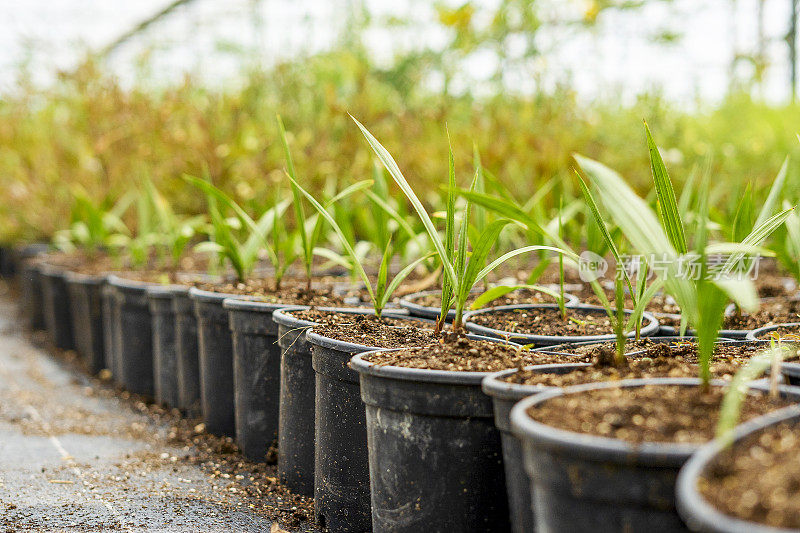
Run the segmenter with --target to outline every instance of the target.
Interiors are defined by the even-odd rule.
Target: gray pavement
[[[16,308],[9,297],[0,295],[0,531],[269,531],[276,517],[284,529],[307,531],[311,526],[294,512],[296,501],[273,487],[264,496],[263,479],[274,480],[269,467],[254,467],[260,472],[255,479],[246,470],[232,472],[207,453],[198,459],[200,452],[189,440],[176,439],[174,418],[154,416],[145,405],[123,398],[77,371],[73,363],[38,346],[16,324]],[[263,481],[257,490],[248,480]]]

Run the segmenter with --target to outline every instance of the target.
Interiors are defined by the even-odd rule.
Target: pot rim
[[[225,299],[237,299],[247,295],[241,295],[211,291],[209,291],[192,286],[189,289],[188,294],[191,300],[209,303],[217,303],[221,304]]]
[[[148,297],[156,299],[172,299],[177,294],[188,294],[190,287],[185,285],[173,284],[168,285],[151,285],[146,288],[146,293]]]
[[[733,517],[722,512],[709,503],[696,488],[697,481],[712,460],[722,451],[726,449],[726,443],[718,439],[714,439],[697,450],[680,471],[676,481],[676,506],[681,518],[706,531],[725,532],[789,533],[797,530],[777,528]],[[800,403],[766,414],[743,423],[734,430],[733,445],[747,437],[771,426],[792,419],[800,419]]]
[[[784,375],[797,378],[800,378],[800,363],[792,362],[787,362],[789,363],[783,362],[785,363],[781,363],[781,373]]]
[[[89,274],[78,272],[71,270],[66,270],[63,275],[66,281],[72,283],[77,283],[89,285],[103,285],[111,274],[110,272],[106,272],[99,274]]]
[[[482,381],[482,389],[484,393],[494,398],[506,400],[518,400],[530,395],[539,393],[554,388],[552,386],[540,385],[528,385],[508,382],[501,379],[519,371],[516,367],[499,371],[487,375]],[[534,370],[543,371],[540,373],[553,373],[552,371],[559,369],[576,369],[591,366],[591,363],[576,362],[574,363],[555,363],[526,366],[522,369],[527,371]]]
[[[401,307],[407,309],[425,313],[426,314],[434,313],[438,316],[442,309],[430,306],[424,306],[413,301],[415,299],[426,296],[440,294],[442,290],[426,290],[409,294],[400,298],[398,304]],[[565,291],[565,305],[571,307],[580,304],[580,299],[575,295]],[[479,292],[481,289],[474,288],[469,292]],[[449,309],[448,315],[453,314],[455,310]],[[489,307],[485,308],[493,308],[499,306]]]
[[[52,264],[45,261],[41,261],[37,263],[36,267],[42,275],[46,275],[56,277],[64,277],[67,271],[66,267],[64,267]]]
[[[165,286],[165,285],[155,282],[142,281],[125,278],[118,275],[120,273],[112,273],[107,276],[106,281],[108,285],[122,289],[135,290],[144,292],[150,287],[156,287]]]
[[[290,304],[287,304],[263,301],[254,296],[244,296],[240,297],[223,299],[222,308],[233,311],[243,311],[261,313],[272,313],[277,310],[295,307]]]
[[[380,365],[366,361],[364,357],[380,352],[381,353],[404,350],[410,348],[397,348],[395,349],[374,350],[356,354],[350,360],[348,366],[363,376],[368,376],[405,381],[413,381],[431,383],[475,386],[480,384],[483,379],[495,372],[455,371],[437,370],[401,367],[386,365]],[[511,346],[517,346],[516,344],[492,337],[486,337],[478,335],[468,335],[469,339],[497,342]]]
[[[520,309],[558,309],[558,304],[521,304],[517,305],[500,306],[472,311],[464,314],[464,326],[471,332],[486,336],[494,336],[511,339],[523,339],[532,343],[539,341],[546,341],[546,345],[561,344],[568,342],[597,341],[613,340],[617,337],[613,334],[570,336],[551,336],[526,333],[514,333],[479,325],[469,321],[474,315]],[[660,327],[658,320],[649,312],[644,312],[643,317],[649,323],[640,330],[640,336],[648,337],[654,335]],[[604,307],[584,304],[579,304],[569,309],[576,310],[585,310],[607,313]],[[627,333],[626,338],[635,335],[634,331]],[[625,314],[631,314],[632,310],[625,310]]]
[[[626,464],[641,464],[674,467],[680,467],[702,444],[662,442],[647,442],[635,444],[613,438],[574,432],[553,427],[533,419],[526,413],[530,407],[564,395],[585,393],[589,391],[622,387],[665,386],[698,386],[702,381],[698,378],[644,378],[606,382],[597,382],[552,389],[522,400],[513,407],[510,414],[511,423],[514,433],[523,443],[532,441],[536,446],[557,450],[569,450],[570,455],[592,461],[607,461]],[[721,387],[727,385],[723,380],[712,380],[710,385]]]
[[[312,325],[312,329],[308,331],[306,339],[311,343],[329,349],[345,352],[355,353],[365,351],[385,351],[390,349],[371,346],[346,341],[342,341],[325,336],[315,332]],[[381,315],[384,317],[408,320],[412,320],[427,323],[433,322],[431,320],[427,320],[420,317],[415,317],[404,314],[392,312],[385,312]],[[364,313],[360,312],[348,314],[355,314],[374,315],[374,310]],[[414,348],[419,346],[404,347],[398,349]],[[337,309],[337,311],[342,311],[347,308],[342,309]],[[314,322],[314,326],[320,325]]]
[[[789,326],[792,327],[796,326],[800,326],[800,322],[786,322],[788,323],[771,324],[773,325],[764,326],[749,331],[747,338],[749,340],[770,340],[768,339],[759,338],[759,336],[770,331],[774,331],[780,327],[785,327]],[[789,342],[797,342],[795,341],[786,341]]]
[[[277,324],[286,326],[303,327],[312,327],[319,324],[315,322],[303,319],[300,319],[288,314],[290,312],[311,309],[313,306],[303,305],[290,305],[277,310],[273,314],[273,319]],[[373,307],[342,307],[328,306],[326,307],[314,307],[315,309],[325,312],[339,312],[355,314],[369,314],[374,313]]]

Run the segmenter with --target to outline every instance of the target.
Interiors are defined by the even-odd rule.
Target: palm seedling
[[[306,288],[310,291],[313,274],[314,256],[319,255],[336,261],[337,257],[329,253],[327,249],[317,246],[322,234],[324,220],[324,216],[306,217],[303,205],[304,192],[298,183],[293,161],[285,129],[281,117],[277,116],[277,122],[284,153],[286,167],[285,171],[290,181],[293,199],[292,204],[295,217],[296,229],[299,233],[301,249],[300,259],[301,258],[306,279]],[[364,180],[353,184],[336,194],[325,203],[326,206],[333,206],[339,201],[356,192],[367,188],[372,184],[372,180]],[[354,267],[355,263],[349,266]]]
[[[442,264],[444,276],[442,292],[442,305],[440,315],[437,321],[437,332],[442,330],[449,310],[452,306],[456,310],[452,328],[455,333],[460,333],[463,328],[463,314],[472,289],[490,273],[504,262],[521,254],[545,250],[571,255],[576,262],[578,258],[574,253],[550,246],[527,246],[510,251],[486,265],[491,249],[504,227],[512,221],[507,218],[496,220],[488,224],[477,237],[469,254],[469,223],[471,202],[467,202],[462,212],[460,230],[456,232],[456,215],[455,202],[458,192],[455,181],[454,159],[451,149],[449,153],[449,182],[445,233],[444,238],[440,235],[424,206],[403,175],[393,157],[363,125],[353,118],[375,153],[413,207],[425,229],[432,245]],[[473,179],[470,191],[474,192],[477,180]]]
[[[391,237],[386,242],[374,287],[372,281],[366,271],[361,254],[357,253],[347,235],[331,212],[298,184],[294,179],[290,177],[293,186],[314,208],[322,219],[329,224],[334,231],[351,262],[354,269],[364,284],[370,297],[376,316],[380,318],[385,307],[395,291],[406,277],[421,263],[430,257],[430,255],[421,257],[410,263],[402,269],[389,281],[389,275],[390,263],[394,254]]]
[[[70,216],[70,225],[68,229],[56,232],[53,239],[55,247],[63,251],[73,251],[77,248],[81,248],[91,255],[101,251],[113,251],[114,236],[118,234],[128,234],[128,229],[121,217],[130,206],[133,200],[133,194],[124,194],[112,207],[108,208],[105,202],[95,203],[83,189],[78,189],[73,192],[74,203]]]
[[[785,357],[798,349],[782,344],[778,341],[772,340],[769,347],[753,357],[735,374],[729,385],[722,402],[715,435],[728,445],[732,443],[734,430],[740,419],[742,407],[745,398],[750,388],[750,383],[759,378],[768,370],[770,370],[770,380],[769,393],[772,398],[777,398],[779,393],[778,387],[781,363]]]
[[[697,212],[698,224],[693,247],[690,251],[671,180],[650,133],[646,131],[659,209],[658,214],[630,188],[616,172],[593,160],[576,155],[576,160],[597,189],[603,204],[636,252],[648,259],[651,267],[659,278],[647,290],[655,290],[661,287],[676,300],[682,312],[682,332],[691,323],[697,332],[700,376],[706,386],[710,380],[710,362],[727,303],[732,300],[746,310],[755,310],[759,304],[753,282],[736,272],[736,262],[728,260],[714,276],[709,274],[707,257],[711,254],[730,254],[732,260],[739,254],[770,253],[757,246],[786,220],[792,209],[785,210],[769,218],[755,228],[739,243],[708,243],[708,182],[704,182],[700,192]],[[695,266],[699,267],[695,273],[691,268]]]
[[[185,216],[178,215],[165,197],[161,195],[150,180],[146,180],[144,186],[147,200],[153,208],[155,218],[158,225],[158,230],[156,244],[156,252],[162,265],[167,267],[172,276],[179,268],[180,262],[189,245],[206,224],[206,219],[205,215]]]
[[[229,261],[239,281],[244,282],[251,277],[260,257],[261,250],[265,250],[269,259],[275,270],[275,281],[278,286],[287,267],[284,261],[287,255],[280,253],[291,239],[283,239],[281,233],[276,230],[276,223],[288,206],[289,201],[279,201],[263,213],[256,221],[239,205],[231,198],[207,180],[185,175],[184,179],[205,193],[212,230],[210,234],[211,240],[198,245],[197,249],[216,253]],[[234,214],[232,219],[224,217],[222,208]]]

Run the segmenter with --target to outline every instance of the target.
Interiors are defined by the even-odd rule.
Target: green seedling
[[[389,280],[389,265],[393,256],[391,239],[389,239],[384,250],[378,273],[377,280],[374,286],[364,267],[362,258],[357,254],[347,236],[328,209],[317,201],[314,197],[302,188],[291,176],[290,178],[293,188],[306,198],[316,210],[322,219],[330,225],[353,264],[356,271],[368,291],[376,316],[381,317],[384,309],[392,295],[406,277],[422,262],[428,259],[430,255],[421,257],[410,263]]]
[[[682,333],[688,324],[694,325],[697,332],[699,348],[700,375],[706,387],[710,380],[710,362],[715,342],[721,327],[725,308],[731,298],[745,310],[756,310],[759,304],[753,281],[733,274],[733,265],[724,267],[713,280],[707,274],[707,255],[715,253],[772,255],[768,251],[753,244],[761,241],[784,222],[792,210],[787,210],[766,220],[758,226],[740,243],[724,243],[708,244],[708,181],[701,186],[697,229],[692,256],[698,260],[701,267],[700,275],[695,277],[683,275],[679,270],[679,266],[686,263],[689,249],[671,181],[650,133],[646,130],[659,206],[658,216],[624,181],[616,172],[595,161],[576,155],[576,159],[598,190],[603,204],[636,252],[646,257],[659,258],[665,268],[658,270],[659,282],[652,284],[648,290],[654,290],[662,285],[665,291],[675,299],[683,314]]]
[[[461,217],[461,224],[456,247],[455,201],[458,191],[455,182],[454,160],[452,150],[449,151],[449,181],[445,236],[441,237],[423,204],[403,175],[393,157],[367,129],[357,119],[353,119],[377,156],[416,211],[442,264],[444,276],[442,294],[442,306],[437,325],[437,331],[442,331],[450,307],[454,308],[453,332],[460,333],[463,328],[463,315],[467,301],[474,286],[505,261],[524,253],[537,252],[543,250],[570,255],[577,263],[578,255],[550,246],[528,246],[509,251],[487,265],[487,260],[491,249],[504,227],[510,223],[509,219],[496,220],[487,225],[474,244],[468,260],[468,233],[471,202],[467,202]],[[475,178],[470,190],[474,192]]]

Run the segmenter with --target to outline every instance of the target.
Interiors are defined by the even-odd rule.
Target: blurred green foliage
[[[421,59],[400,58],[389,68],[374,63],[365,47],[353,44],[249,73],[242,85],[214,90],[191,78],[167,88],[125,87],[90,60],[51,86],[41,89],[24,84],[0,101],[0,240],[44,238],[67,226],[76,186],[98,201],[113,201],[147,177],[180,213],[202,213],[205,209],[203,196],[180,180],[183,173],[201,175],[207,168],[213,182],[243,205],[257,211],[273,201],[275,184],[285,182],[283,153],[274,117],[279,112],[284,119],[304,187],[319,190],[334,179],[343,184],[373,176],[374,159],[349,118],[348,112],[365,124],[397,159],[412,185],[426,201],[437,202],[448,179],[447,130],[452,140],[459,183],[467,182],[472,172],[473,142],[478,148],[483,166],[524,203],[542,185],[555,178],[553,202],[565,188],[573,198],[578,192],[572,173],[572,153],[579,152],[610,165],[641,191],[648,189],[650,173],[641,122],[645,118],[658,137],[665,160],[678,182],[697,168],[708,168],[721,200],[735,205],[749,182],[759,191],[773,179],[785,156],[799,151],[795,133],[800,122],[800,105],[771,106],[744,95],[732,95],[716,107],[694,111],[681,110],[656,95],[645,95],[629,106],[609,101],[581,101],[568,87],[527,95],[502,93],[482,97],[432,88],[425,78],[431,64]],[[460,28],[468,22],[468,9],[439,13],[444,22]],[[470,47],[468,35],[456,33],[458,46]]]

